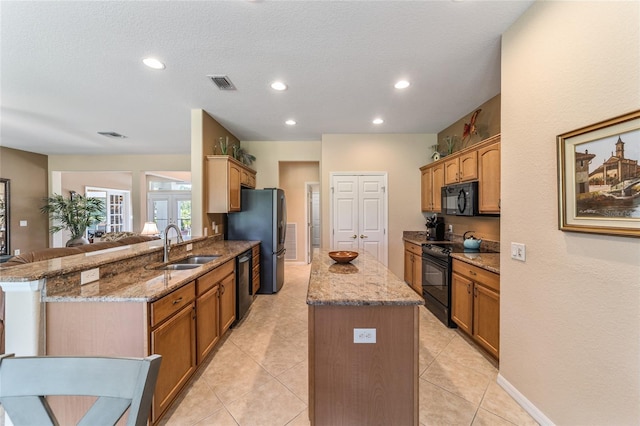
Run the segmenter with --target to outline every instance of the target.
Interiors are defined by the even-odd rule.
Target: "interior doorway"
[[[321,235],[320,222],[320,186],[319,182],[306,182],[307,203],[306,207],[307,217],[306,248],[307,246],[306,263],[311,263],[313,256],[313,250],[316,248],[320,248]]]

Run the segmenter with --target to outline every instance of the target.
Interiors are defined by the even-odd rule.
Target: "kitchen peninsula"
[[[419,305],[424,304],[423,299],[371,255],[360,251],[358,258],[347,264],[337,264],[329,257],[327,249],[314,252],[307,297],[309,312],[309,415],[312,425],[357,424],[418,424],[418,381]]]
[[[209,256],[204,264],[192,265],[191,269],[166,269],[162,262],[163,250],[162,241],[158,240],[88,253],[73,255],[20,265],[0,270],[0,284],[7,293],[7,351],[23,355],[85,355],[143,357],[152,354],[163,355],[152,407],[152,423],[157,423],[184,385],[202,363],[236,318],[236,257],[247,250],[259,245],[259,241],[223,241],[213,237],[192,239],[172,246],[171,260],[175,262],[186,257]],[[68,398],[63,401],[56,398],[50,401],[62,424],[77,423],[88,401]]]

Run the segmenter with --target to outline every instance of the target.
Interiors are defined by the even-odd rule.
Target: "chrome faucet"
[[[177,234],[177,242],[179,243],[184,242],[179,228],[176,224],[171,223],[164,230],[164,246],[163,259],[163,263],[169,263],[170,241],[168,235],[170,229],[172,228],[176,230]]]

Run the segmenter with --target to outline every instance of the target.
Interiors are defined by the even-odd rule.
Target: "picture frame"
[[[571,131],[557,136],[558,180],[559,229],[563,231],[578,232],[633,237],[640,237],[640,111],[636,111]]]

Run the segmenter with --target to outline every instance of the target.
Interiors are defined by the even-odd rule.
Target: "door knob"
[[[356,239],[357,237],[357,235],[355,234],[350,238]]]
[[[360,237],[361,239],[366,238],[368,238],[368,236],[361,234]]]

